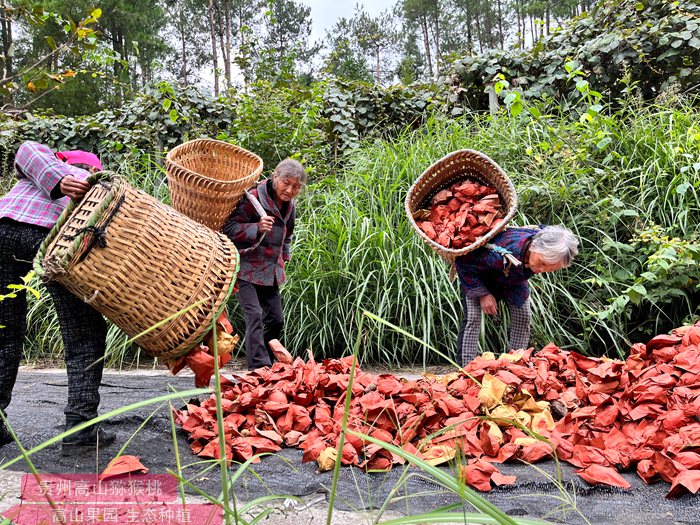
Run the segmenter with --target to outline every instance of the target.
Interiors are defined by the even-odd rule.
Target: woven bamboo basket
[[[405,208],[410,223],[421,238],[442,257],[451,263],[459,256],[464,255],[483,246],[506,227],[507,223],[514,217],[517,207],[517,193],[512,183],[502,168],[485,154],[474,150],[465,149],[450,153],[427,168],[414,183],[409,190],[405,200]],[[456,182],[468,178],[496,188],[506,213],[501,223],[469,245],[458,249],[448,248],[429,238],[418,226],[412,215],[416,210],[429,207],[429,202],[438,192]]]
[[[233,288],[238,270],[238,253],[232,242],[225,236],[201,225],[145,193],[135,189],[117,175],[102,171],[79,205],[70,204],[40,247],[34,265],[36,272],[46,281],[57,281],[109,319],[132,338],[138,336],[135,342],[149,354],[162,360],[183,355],[205,336],[215,318],[223,308]]]
[[[181,144],[169,152],[166,157],[166,170],[172,205],[176,210],[201,223],[217,231],[221,229],[224,223],[246,190],[254,184],[262,172],[263,163],[260,157],[240,147],[221,141],[209,139],[198,139]]]

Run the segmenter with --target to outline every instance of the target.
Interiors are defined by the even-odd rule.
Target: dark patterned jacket
[[[477,299],[490,293],[498,299],[502,299],[517,307],[522,306],[529,297],[529,290],[528,279],[535,274],[523,265],[518,267],[511,267],[504,262],[503,256],[492,250],[483,247],[456,259],[455,265],[461,284],[468,298]],[[527,251],[534,235],[539,232],[541,228],[508,228],[493,238],[491,243],[504,248],[511,252],[514,257],[523,262]]]
[[[268,214],[275,218],[272,230],[266,234],[259,246],[247,253],[241,255],[238,279],[259,285],[270,286],[283,284],[286,278],[284,268],[285,264],[290,258],[290,248],[295,222],[295,204],[293,200],[285,204],[280,211],[275,203],[271,179],[265,179],[249,192],[257,199]],[[253,246],[258,239],[258,223],[260,218],[248,197],[244,196],[224,224],[223,231],[234,243],[239,250]]]

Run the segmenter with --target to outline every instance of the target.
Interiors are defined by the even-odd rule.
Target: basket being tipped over
[[[38,275],[46,281],[56,281],[110,320],[127,334],[150,355],[165,360],[185,355],[208,333],[214,320],[219,316],[235,284],[239,261],[238,253],[232,242],[225,236],[201,225],[142,191],[135,189],[124,179],[113,173],[104,171],[90,179],[93,185],[79,203],[70,203],[40,247],[34,267]]]

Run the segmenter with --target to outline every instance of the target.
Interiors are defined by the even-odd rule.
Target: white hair
[[[298,161],[290,158],[286,158],[277,165],[274,171],[273,175],[284,178],[290,177],[291,178],[296,178],[302,186],[306,184],[307,180],[307,174],[302,164]]]
[[[545,262],[552,264],[562,262],[565,267],[569,266],[574,257],[578,254],[578,247],[579,241],[570,230],[560,225],[556,225],[545,227],[534,236],[530,245],[530,251],[540,254]]]

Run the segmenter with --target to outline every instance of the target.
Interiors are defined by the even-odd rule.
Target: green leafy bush
[[[333,84],[321,82],[306,86],[291,84],[281,87],[262,81],[249,86],[248,90],[213,99],[201,94],[193,88],[182,88],[162,82],[148,88],[135,99],[119,109],[102,111],[94,115],[73,118],[51,115],[26,115],[26,120],[0,119],[0,153],[4,160],[4,174],[10,173],[14,152],[23,140],[34,140],[45,143],[55,149],[83,149],[96,152],[111,165],[138,160],[144,154],[161,161],[165,154],[176,145],[194,138],[210,137],[235,143],[260,155],[266,167],[271,169],[283,158],[295,156],[303,160],[313,173],[323,176],[331,166],[341,160],[343,152],[358,146],[361,140],[373,137],[389,138],[408,126],[418,126],[425,119],[428,109],[442,106],[460,114],[461,110],[451,102],[444,89],[437,86],[426,86],[419,88],[384,88],[361,83]]]
[[[411,231],[402,202],[411,183],[433,162],[454,149],[471,148],[486,152],[512,176],[520,197],[518,224],[566,224],[581,238],[581,253],[572,268],[532,279],[534,314],[532,344],[539,347],[551,341],[590,354],[625,354],[629,341],[639,341],[679,325],[697,315],[699,301],[697,254],[700,231],[700,178],[697,173],[700,144],[696,137],[700,119],[694,105],[675,98],[659,106],[637,106],[633,96],[627,107],[611,114],[603,108],[592,119],[570,117],[589,114],[578,108],[543,107],[538,118],[526,110],[516,117],[505,112],[495,117],[479,116],[453,120],[433,118],[418,130],[405,133],[393,141],[369,143],[350,154],[345,168],[336,176],[312,185],[300,204],[300,224],[289,269],[289,283],[284,290],[287,344],[294,349],[312,348],[317,356],[336,355],[346,349],[355,336],[353,318],[363,308],[410,332],[447,354],[453,350],[461,311],[456,283],[449,281],[446,265]],[[422,347],[377,327],[366,336],[373,342],[368,359],[391,363],[436,361]],[[507,331],[489,320],[484,347],[498,351],[506,349]],[[655,237],[644,232],[655,226],[662,228]]]
[[[460,57],[452,63],[446,81],[462,89],[462,96],[474,110],[488,108],[488,98],[483,88],[494,81],[494,77],[500,73],[518,87],[527,98],[554,98],[560,100],[575,92],[563,65],[571,61],[584,72],[594,90],[611,95],[625,88],[620,82],[626,76],[638,85],[644,98],[651,99],[675,83],[682,87],[696,89],[700,79],[700,4],[692,0],[614,0],[597,3],[590,13],[576,18],[529,50],[521,51],[508,51],[494,50],[475,56]]]

